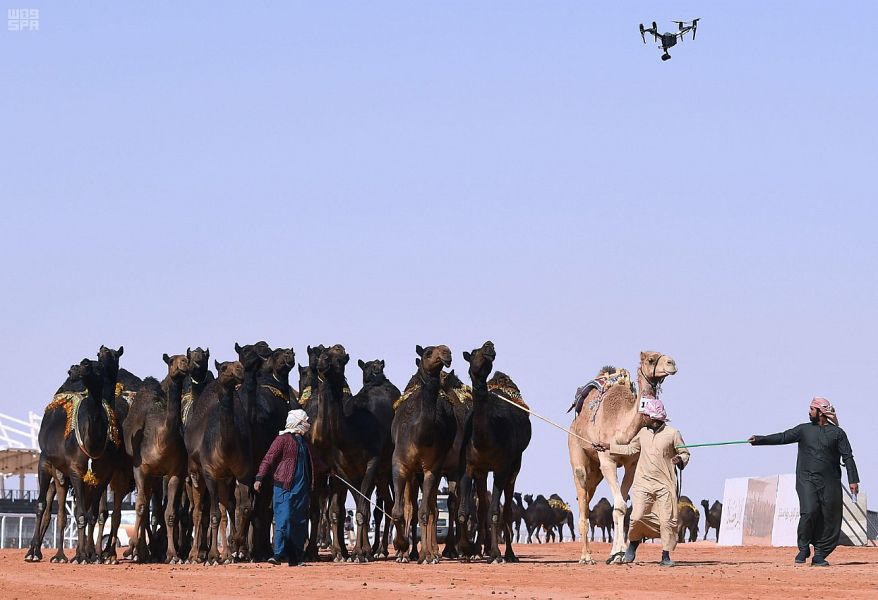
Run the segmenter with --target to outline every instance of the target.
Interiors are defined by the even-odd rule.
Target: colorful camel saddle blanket
[[[450,404],[461,403],[467,403],[472,401],[472,389],[458,380],[455,376],[451,381],[447,372],[440,373],[440,384],[439,397]],[[419,377],[412,377],[412,379],[400,397],[394,403],[392,408],[395,411],[410,397],[419,391],[423,385]]]
[[[63,408],[66,413],[66,422],[64,435],[65,439],[72,433],[75,433],[78,441],[80,441],[81,436],[78,430],[77,419],[79,407],[86,394],[83,392],[62,392],[55,395],[52,401],[46,408],[46,412],[59,408]],[[101,402],[108,418],[108,436],[111,442],[118,448],[121,443],[115,411],[105,402]]]
[[[605,394],[612,386],[619,385],[627,385],[634,394],[635,390],[629,372],[625,369],[617,369],[612,366],[605,366],[594,379],[577,389],[573,404],[569,407],[567,413],[575,408],[575,414],[579,414],[582,409],[584,401],[591,390],[597,390],[599,395],[589,403],[589,407],[593,422],[596,416],[597,409],[602,401]]]
[[[514,383],[510,381],[492,381],[488,382],[488,390],[493,393],[505,399],[510,401],[519,406],[529,410],[528,406],[523,399],[520,391]]]
[[[695,514],[700,516],[700,512],[698,508],[697,508],[690,502],[681,499],[678,503],[678,512],[684,508],[690,508]]]
[[[130,405],[134,398],[136,394],[136,392],[124,389],[124,385],[121,383],[117,383],[115,387],[115,399],[118,400],[122,399],[128,404]]]
[[[303,388],[299,396],[298,401],[301,408],[306,408],[310,401],[312,397],[312,386],[309,385]],[[342,391],[345,396],[351,396],[352,394],[350,389],[348,386],[344,386]]]
[[[568,511],[570,511],[570,506],[566,503],[558,499],[550,498],[548,501],[549,505],[554,509],[558,509]]]

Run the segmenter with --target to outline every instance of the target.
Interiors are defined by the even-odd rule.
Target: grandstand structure
[[[19,419],[6,414],[0,413],[0,497],[6,497],[7,493],[6,479],[10,477],[19,476],[18,489],[20,498],[25,495],[25,479],[27,475],[36,475],[39,457],[38,437],[42,416],[29,411],[27,420]]]

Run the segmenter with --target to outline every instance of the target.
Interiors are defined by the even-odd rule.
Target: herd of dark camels
[[[292,407],[305,409],[312,424],[308,435],[316,472],[306,559],[318,560],[318,546],[328,547],[332,560],[358,562],[392,557],[398,562],[439,563],[440,557],[501,563],[517,561],[511,542],[521,540],[520,523],[525,523],[528,543],[543,531],[548,542],[567,525],[574,540],[572,512],[559,496],[521,496],[514,488],[531,435],[531,422],[520,390],[509,376],[494,370],[496,352],[492,341],[461,355],[468,362],[471,385],[464,384],[450,368],[453,356],[447,345],[416,347],[416,370],[402,392],[384,375],[384,360],[358,361],[364,381],[359,392],[352,394],[345,371],[350,358],[342,345],[307,347],[307,366],[298,366],[298,391],[289,383],[296,361],[292,348],[274,348],[263,342],[234,347],[238,360],[214,363],[216,375],[210,370],[210,351],[199,348],[164,357],[168,374],[162,379],[141,379],[119,366],[125,348],[100,347],[96,360],[85,359],[73,366],[46,411],[41,425],[37,525],[25,561],[40,561],[54,501],[58,501],[57,551],[52,562],[68,562],[63,547],[66,494],[74,493],[77,540],[73,563],[115,562],[122,499],[136,489],[135,528],[127,553],[134,562],[164,561],[215,564],[237,561],[264,561],[271,557],[272,512],[269,494],[254,493],[256,469]],[[448,484],[449,530],[441,553],[437,536],[437,495],[442,477]],[[349,487],[356,506],[357,537],[350,552],[345,542],[344,513]],[[587,548],[588,500],[580,495],[580,531]],[[108,537],[103,535],[110,496],[114,502]],[[374,542],[369,539],[369,517],[374,493]],[[585,480],[574,462],[574,481]],[[391,556],[390,529],[396,529]],[[647,377],[640,386],[658,384]],[[601,407],[613,408],[612,398]]]

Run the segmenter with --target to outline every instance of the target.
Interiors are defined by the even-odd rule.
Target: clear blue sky
[[[675,356],[681,371],[665,385],[664,401],[689,442],[737,439],[786,428],[804,420],[809,397],[822,393],[834,402],[853,443],[865,489],[878,494],[873,403],[867,385],[876,378],[876,139],[878,6],[867,2],[693,2],[659,3],[495,2],[160,3],[23,3],[40,9],[40,32],[0,31],[2,220],[1,412],[41,411],[73,362],[95,354],[100,344],[126,347],[123,366],[142,375],[163,373],[162,354],[202,345],[220,360],[231,359],[235,341],[294,347],[301,361],[306,344],[342,342],[355,359],[385,358],[391,379],[402,386],[414,369],[414,345],[451,345],[458,374],[467,371],[460,353],[492,338],[498,349],[496,367],[513,375],[533,408],[562,422],[574,391],[607,362],[634,369],[640,349],[655,349]],[[792,472],[796,450],[732,447],[695,451],[684,488],[695,499],[720,496],[725,477]],[[537,421],[518,486],[525,491],[574,495],[564,436]],[[653,43],[641,44],[637,23],[702,17],[696,42],[686,39],[663,64]],[[354,361],[349,378],[360,383]]]

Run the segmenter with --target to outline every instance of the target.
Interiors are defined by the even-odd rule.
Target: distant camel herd
[[[558,496],[523,496],[514,491],[524,452],[532,438],[528,408],[512,378],[498,371],[491,376],[497,353],[491,341],[462,355],[467,362],[471,385],[465,385],[450,368],[453,356],[447,345],[416,347],[416,370],[402,392],[384,374],[384,360],[358,361],[364,384],[354,395],[344,373],[350,358],[342,345],[307,347],[307,365],[298,367],[298,390],[288,382],[296,363],[293,348],[272,348],[264,342],[234,347],[238,360],[214,363],[216,375],[210,369],[210,349],[187,349],[184,354],[162,356],[168,371],[163,379],[139,378],[118,365],[125,349],[100,346],[96,360],[84,359],[73,366],[44,413],[40,434],[38,523],[25,560],[39,561],[55,498],[58,502],[57,552],[51,561],[64,563],[65,496],[72,491],[78,540],[73,562],[115,562],[122,498],[136,489],[136,521],[128,552],[135,562],[164,561],[216,564],[237,561],[263,561],[272,556],[270,495],[253,491],[256,469],[292,407],[305,409],[312,424],[308,436],[317,470],[306,559],[317,560],[319,531],[324,530],[332,560],[360,562],[389,557],[391,528],[396,562],[435,563],[444,558],[483,558],[491,562],[518,561],[511,545],[524,521],[528,541],[544,532],[548,542],[567,525],[574,540],[572,511]],[[449,531],[441,554],[437,537],[437,491],[442,477],[448,481]],[[344,506],[350,487],[356,507],[357,537],[350,552],[344,538]],[[374,542],[369,540],[370,499],[375,495]],[[112,491],[113,508],[108,537],[102,535],[109,512],[107,489]],[[588,524],[588,499],[579,526]],[[614,510],[605,499],[594,510]],[[96,548],[95,529],[106,545]],[[488,490],[488,473],[493,475],[493,488]]]

